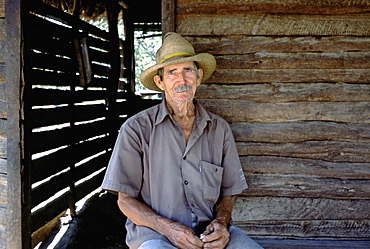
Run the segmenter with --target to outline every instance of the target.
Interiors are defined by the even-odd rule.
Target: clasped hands
[[[228,231],[227,225],[215,219],[208,225],[205,231],[201,234],[200,238],[196,236],[193,230],[186,226],[180,223],[175,222],[171,224],[171,230],[167,236],[171,243],[178,248],[183,249],[213,248],[217,249],[221,249],[225,248],[229,241],[229,237],[230,235]]]

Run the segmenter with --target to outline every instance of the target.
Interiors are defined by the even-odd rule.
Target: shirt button
[[[185,185],[188,185],[188,181],[186,179],[184,182]]]

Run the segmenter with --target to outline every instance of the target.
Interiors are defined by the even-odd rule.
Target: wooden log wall
[[[311,1],[305,0],[200,0],[177,0],[175,10],[176,30],[194,44],[197,52],[207,52],[215,55],[218,65],[212,77],[198,88],[197,97],[207,109],[225,118],[230,124],[236,140],[241,162],[250,188],[235,199],[233,221],[248,234],[255,237],[290,238],[318,238],[364,239],[370,237],[370,44],[370,1],[354,0]]]
[[[108,160],[118,132],[119,122],[119,116],[123,119],[128,115],[127,100],[127,89],[117,89],[120,72],[113,69],[121,69],[121,65],[112,65],[120,60],[118,50],[112,49],[112,38],[110,34],[49,6],[39,3],[30,5],[30,10],[25,17],[25,54],[24,119],[25,169],[29,175],[30,191],[29,196],[24,197],[29,200],[28,207],[31,214],[29,230],[32,234],[69,208],[74,217],[75,203],[96,189],[100,187]],[[34,236],[31,244],[35,245],[44,238]],[[89,71],[87,65],[91,67],[93,77],[92,81],[87,81]],[[85,47],[88,52],[88,57],[81,52]],[[82,64],[84,60],[91,63]],[[114,107],[114,113],[110,110]],[[84,37],[86,42],[84,47]]]

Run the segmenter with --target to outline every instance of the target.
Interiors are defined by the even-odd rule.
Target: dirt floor
[[[71,221],[67,230],[57,244],[51,248],[58,249],[124,249],[128,248],[125,242],[126,233],[125,224],[126,219],[119,209],[116,203],[117,197],[118,196],[108,193],[93,196],[89,201],[87,201],[82,209],[78,214],[78,216]],[[51,244],[55,242],[56,238],[62,229],[63,225],[59,229],[55,231],[53,235],[38,248],[41,249],[49,249]]]

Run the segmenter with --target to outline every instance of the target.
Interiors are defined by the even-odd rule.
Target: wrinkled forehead
[[[189,61],[191,62],[186,62],[175,64],[168,65],[163,67],[164,72],[165,71],[172,70],[180,70],[186,68],[194,68],[195,66],[195,62],[193,61]]]

